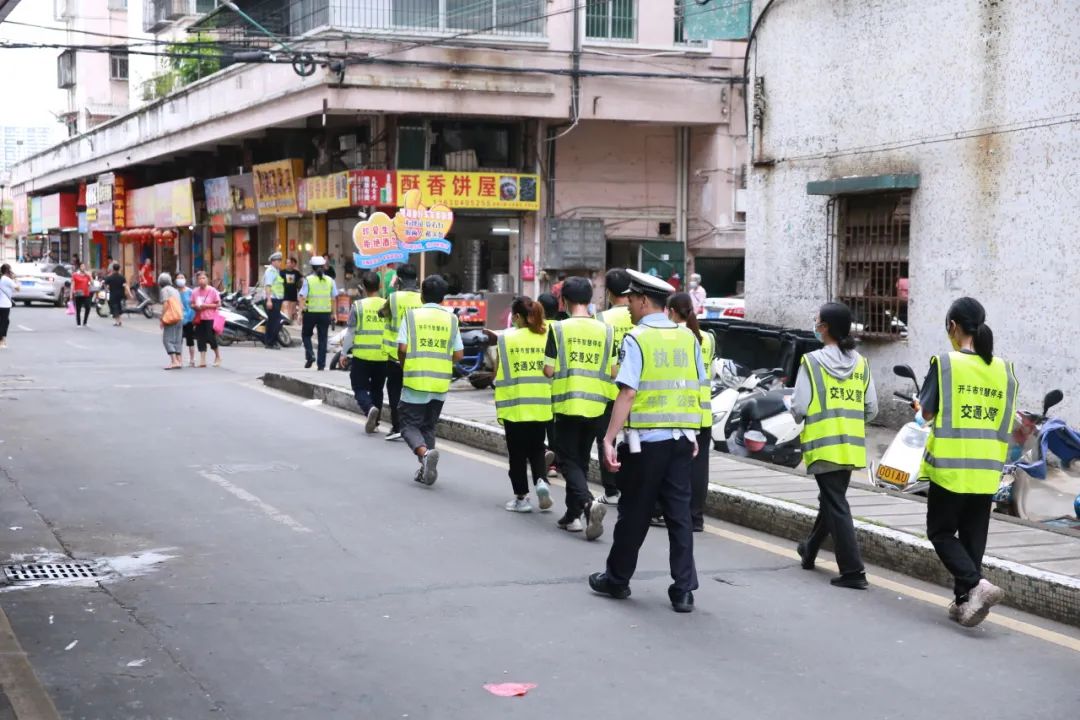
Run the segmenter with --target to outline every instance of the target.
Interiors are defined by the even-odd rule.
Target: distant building
[[[59,88],[67,90],[67,101],[57,114],[66,127],[69,136],[75,136],[128,111],[129,55],[126,49],[109,52],[69,49],[62,50],[57,59],[57,82]],[[55,17],[67,30],[65,43],[69,45],[126,45],[128,33],[128,0],[55,0]]]
[[[0,126],[0,172],[10,170],[13,165],[54,145],[60,138],[61,133],[52,127],[34,127]]]

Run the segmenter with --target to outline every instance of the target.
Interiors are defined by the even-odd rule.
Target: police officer
[[[921,413],[916,416],[933,424],[920,475],[930,480],[927,507],[927,535],[942,562],[954,578],[955,601],[949,606],[949,617],[967,628],[982,623],[992,607],[1004,598],[1004,592],[981,576],[981,564],[986,545],[992,500],[1007,456],[1018,388],[1012,364],[993,354],[993,333],[985,323],[986,315],[983,307],[975,298],[963,297],[954,302],[947,313],[946,328],[953,352],[934,357],[920,396]]]
[[[597,314],[597,319],[612,327],[613,331],[613,354],[617,357],[623,338],[633,327],[628,306],[629,299],[625,294],[630,284],[630,276],[624,268],[616,268],[608,271],[605,277],[605,286],[609,309]],[[604,492],[597,501],[610,506],[619,505],[619,492],[616,474],[601,461],[601,476]],[[598,423],[596,443],[599,458],[603,457],[603,440],[611,415],[611,411],[617,391],[613,382],[609,388],[609,399],[602,420]]]
[[[264,338],[264,346],[269,349],[276,349],[280,348],[278,335],[282,324],[282,309],[285,293],[285,284],[281,271],[282,253],[276,252],[271,255],[263,279],[263,286],[266,300],[267,320]]]
[[[397,337],[399,358],[403,371],[403,385],[399,410],[402,436],[421,464],[413,480],[429,486],[436,482],[439,452],[435,447],[435,431],[453,375],[453,364],[463,358],[463,344],[456,315],[441,304],[448,291],[448,283],[439,275],[432,275],[424,279],[421,289],[423,306],[407,310]],[[402,293],[395,292],[392,299]]]
[[[344,346],[344,352],[351,355],[350,370],[350,380],[356,401],[366,418],[365,431],[369,434],[374,433],[378,425],[383,399],[383,390],[387,365],[382,345],[386,321],[379,313],[386,301],[380,296],[380,277],[376,272],[368,271],[361,276],[361,284],[366,296],[354,303],[348,321],[348,339]]]
[[[696,436],[701,423],[700,388],[706,377],[697,340],[689,330],[675,324],[664,313],[666,301],[674,289],[667,282],[630,269],[630,313],[637,326],[624,339],[616,382],[619,389],[604,442],[604,460],[620,473],[622,494],[614,536],[604,572],[591,574],[588,584],[596,592],[620,599],[630,596],[629,582],[635,570],[639,551],[648,531],[653,508],[659,499],[666,520],[670,547],[670,568],[673,581],[667,594],[675,612],[692,612],[698,583],[693,555],[693,535],[690,515],[692,462],[697,450]],[[628,440],[616,447],[616,440],[626,426]]]
[[[821,306],[815,319],[814,334],[825,347],[803,356],[791,405],[792,414],[798,422],[805,419],[801,439],[807,473],[814,475],[819,489],[818,515],[809,536],[797,546],[803,569],[814,569],[815,558],[823,541],[831,534],[840,575],[830,581],[834,586],[864,590],[868,585],[856,538],[852,515],[846,496],[852,470],[866,468],[865,424],[877,414],[876,393],[868,363],[855,349],[855,341],[851,335],[852,313],[845,304],[832,302]]]
[[[515,497],[504,506],[507,511],[522,513],[533,512],[529,498],[528,472],[531,467],[540,511],[548,511],[552,504],[550,489],[546,481],[548,466],[545,455],[545,440],[547,428],[553,417],[551,402],[551,381],[543,373],[547,332],[543,306],[527,297],[516,297],[511,304],[512,327],[497,338],[498,358],[495,382],[495,400],[497,419],[504,426],[509,466],[509,475]]]
[[[327,337],[332,318],[337,289],[335,281],[325,275],[326,259],[320,256],[312,256],[310,263],[314,273],[305,278],[303,285],[298,295],[301,311],[303,315],[302,330],[302,337],[306,358],[305,368],[309,368],[316,363],[316,357],[312,345],[312,335],[317,330],[319,344],[317,362],[317,370],[325,370],[327,347]]]
[[[592,284],[584,277],[569,277],[562,284],[561,296],[569,314],[569,318],[551,324],[547,342],[544,373],[553,379],[552,396],[555,430],[555,452],[566,483],[566,511],[557,524],[559,528],[572,532],[585,531],[586,540],[594,540],[602,535],[605,505],[595,502],[588,488],[587,477],[591,449],[608,400],[611,383],[613,328],[591,317],[588,306],[592,298]]]
[[[391,412],[391,428],[385,439],[390,441],[402,438],[400,422],[399,407],[403,384],[402,367],[399,361],[397,341],[403,319],[407,311],[421,306],[422,302],[417,286],[417,270],[413,264],[405,264],[398,268],[396,274],[398,289],[389,296],[380,312],[386,321],[383,338],[386,367],[386,386]]]

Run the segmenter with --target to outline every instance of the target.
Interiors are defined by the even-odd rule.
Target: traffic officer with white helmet
[[[691,523],[691,464],[697,452],[708,450],[697,446],[696,437],[701,424],[700,388],[706,377],[698,342],[690,330],[671,321],[664,312],[666,300],[675,290],[667,281],[628,269],[632,281],[628,290],[630,314],[637,326],[624,337],[616,383],[619,389],[604,442],[604,461],[620,473],[621,494],[619,514],[605,571],[591,575],[588,583],[595,592],[622,599],[630,596],[630,584],[657,500],[665,515],[670,546],[670,568],[673,581],[667,594],[675,612],[692,612],[698,582],[693,555],[693,535]],[[626,441],[615,445],[626,427]]]
[[[323,256],[313,256],[309,262],[314,272],[305,278],[301,289],[298,294],[301,311],[303,315],[302,328],[302,337],[306,359],[305,368],[309,368],[316,363],[316,356],[312,346],[312,335],[317,329],[319,346],[317,360],[317,369],[321,371],[325,369],[326,361],[328,331],[332,320],[335,301],[338,293],[335,281],[325,275],[326,261]]]
[[[267,349],[275,349],[280,348],[278,337],[283,319],[281,311],[284,300],[285,290],[285,283],[281,272],[282,252],[274,252],[269,258],[269,263],[263,278],[263,285],[266,303],[267,319],[264,338],[264,344]]]

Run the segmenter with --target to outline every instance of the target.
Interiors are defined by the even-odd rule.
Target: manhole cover
[[[91,579],[99,577],[96,566],[86,563],[42,563],[38,564],[15,564],[3,566],[4,574],[8,582],[20,582],[50,580],[62,580]]]

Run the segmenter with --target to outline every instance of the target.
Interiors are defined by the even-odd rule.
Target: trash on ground
[[[525,696],[529,690],[536,688],[538,684],[532,683],[501,683],[497,684],[486,684],[482,687],[495,696],[506,697]]]

